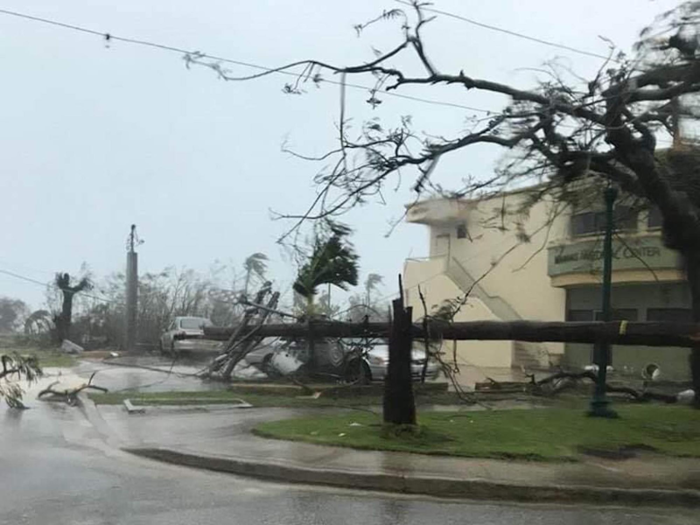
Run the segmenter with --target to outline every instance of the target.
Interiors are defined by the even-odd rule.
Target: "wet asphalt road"
[[[228,475],[188,469],[140,459],[109,447],[85,419],[79,409],[57,404],[33,402],[31,410],[20,412],[0,408],[0,524],[16,525],[23,524],[152,524],[183,525],[264,524],[307,525],[336,523],[349,524],[570,524],[698,524],[697,513],[678,509],[631,509],[579,507],[553,507],[455,502],[269,483]]]

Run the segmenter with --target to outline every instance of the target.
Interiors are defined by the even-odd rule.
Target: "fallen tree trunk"
[[[427,325],[431,338],[450,340],[511,340],[535,342],[559,342],[592,343],[603,342],[620,345],[694,347],[700,340],[700,325],[688,323],[646,322],[593,322],[485,321],[461,322],[448,324],[432,320]],[[340,338],[349,337],[367,337],[388,338],[390,333],[390,323],[348,323],[329,321],[313,321],[313,332],[320,337]],[[303,338],[308,335],[309,327],[306,323],[280,323],[261,325],[256,331],[256,337],[280,337]],[[214,340],[228,340],[236,327],[204,327],[205,337]],[[413,339],[424,339],[426,330],[422,323],[413,325]]]

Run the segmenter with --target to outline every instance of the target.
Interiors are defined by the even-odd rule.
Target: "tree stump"
[[[411,371],[412,343],[412,307],[404,308],[403,293],[400,299],[392,301],[393,315],[389,345],[389,361],[387,375],[385,379],[385,389],[383,403],[383,422],[398,425],[416,425],[416,414]]]

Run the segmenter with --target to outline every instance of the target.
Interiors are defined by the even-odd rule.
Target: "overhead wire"
[[[0,14],[11,16],[100,37],[107,42],[117,41],[176,53],[183,56],[191,55],[195,52],[171,45],[148,40],[126,37],[56,20],[5,9],[0,9]],[[427,6],[422,6],[424,11],[442,15],[454,19],[479,27],[551,47],[557,48],[585,56],[616,62],[619,61],[611,57],[536,37],[494,25],[481,22],[461,15]],[[423,98],[384,90],[378,90],[384,95],[440,106],[451,107],[489,114],[498,114],[498,111],[481,108],[454,103]],[[298,77],[298,74],[290,71],[282,71],[246,61],[204,53],[196,52],[197,57],[264,71]],[[321,82],[369,91],[374,89],[367,86],[325,79],[320,79]],[[0,270],[0,272],[23,280],[44,286],[48,284],[5,270]],[[84,296],[107,302],[112,302],[111,300],[89,294],[83,293]],[[409,288],[414,288],[440,275],[442,272],[432,276]],[[405,0],[395,0],[399,3],[406,5],[413,5]],[[382,300],[396,296],[395,293],[385,296]],[[348,310],[338,312],[338,316]]]
[[[422,11],[438,14],[468,23],[472,25],[529,41],[551,47],[557,48],[581,55],[604,60],[609,60],[615,62],[620,62],[619,60],[605,55],[581,49],[536,37],[494,25],[481,22],[474,19],[432,7],[426,6],[421,6]],[[411,6],[414,4],[406,0],[395,0],[399,3]]]
[[[0,9],[0,14],[11,16],[99,37],[108,43],[117,41],[135,45],[148,47],[177,54],[184,57],[195,56],[199,59],[205,59],[223,63],[228,63],[261,71],[299,78],[301,74],[281,69],[269,67],[247,61],[190,50],[175,46],[154,41],[121,36],[111,33],[47,18],[6,9]],[[319,82],[372,92],[377,92],[387,96],[437,106],[449,107],[481,113],[491,116],[501,115],[501,110],[493,110],[451,102],[424,98],[382,89],[377,89],[364,85],[319,78]],[[439,14],[489,29],[525,39],[542,44],[563,49],[580,54],[617,62],[614,58],[545,40],[484,23],[456,14],[430,7],[424,5],[423,10]],[[405,0],[395,0],[406,5],[413,5]]]
[[[0,273],[41,286],[45,288],[54,284],[50,282],[42,282],[32,278],[13,272],[8,270],[0,269]],[[109,299],[102,297],[97,296],[86,292],[81,292],[80,296],[90,298],[112,304],[118,304],[113,301]]]
[[[8,270],[0,269],[0,273],[8,275],[13,277],[19,279],[45,287],[50,283],[46,282],[42,282],[16,273]]]
[[[40,269],[36,268],[30,266],[17,264],[13,262],[5,260],[0,260],[0,265],[18,270],[25,271],[35,274],[42,274],[54,276],[55,272]]]
[[[203,53],[153,41],[120,36],[109,32],[100,31],[86,27],[5,9],[0,9],[0,14],[11,16],[75,31],[99,37],[109,43],[117,41],[135,45],[143,46],[176,53],[182,56],[196,55],[200,59],[207,59],[219,62],[227,63],[277,74],[281,74],[298,78],[299,74],[289,71],[283,71],[246,61]],[[380,89],[376,91],[384,95],[438,106],[450,107],[488,114],[496,114],[500,111],[491,110],[455,103],[423,98]],[[345,83],[346,87],[368,91],[374,91],[372,87],[350,83]],[[343,82],[326,79],[319,79],[319,82],[341,86]]]

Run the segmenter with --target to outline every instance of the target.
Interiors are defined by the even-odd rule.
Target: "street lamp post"
[[[603,254],[602,312],[602,320],[608,322],[612,320],[611,299],[612,257],[612,237],[614,226],[614,205],[617,195],[617,190],[609,185],[604,192],[606,221]],[[593,397],[588,414],[593,417],[617,418],[618,414],[609,407],[609,402],[606,395],[607,368],[610,361],[610,344],[606,342],[595,343],[594,352],[594,362],[598,366],[597,379],[595,385]]]

